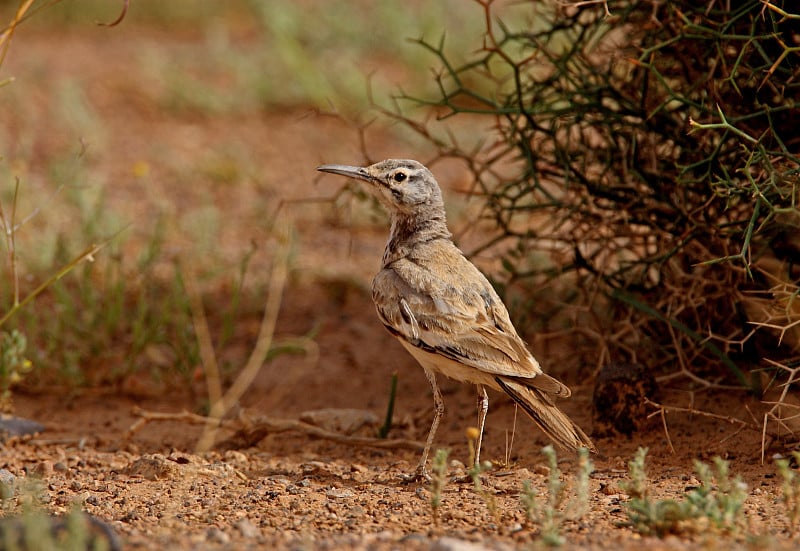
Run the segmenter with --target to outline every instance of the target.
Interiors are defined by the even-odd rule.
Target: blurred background
[[[332,278],[365,291],[380,259],[385,228],[381,212],[362,200],[336,197],[345,182],[319,180],[315,167],[323,162],[362,163],[385,156],[432,158],[408,129],[377,120],[371,101],[389,102],[400,89],[431,89],[432,54],[412,41],[427,36],[438,40],[452,28],[462,41],[480,36],[481,20],[448,2],[430,5],[402,2],[133,2],[119,26],[99,26],[117,19],[124,3],[107,1],[32,3],[12,38],[1,69],[0,177],[5,217],[17,223],[13,246],[20,289],[6,276],[1,290],[4,309],[13,304],[15,291],[23,298],[92,244],[104,245],[91,263],[82,262],[8,321],[28,339],[25,355],[33,368],[24,376],[26,388],[116,385],[154,392],[196,382],[198,406],[205,400],[200,361],[185,279],[190,276],[202,293],[226,380],[235,374],[254,342],[276,248],[276,221],[283,216],[284,247],[289,248],[290,281],[303,286]],[[284,301],[285,318],[275,331],[286,338],[318,330],[324,316],[315,314],[313,300],[296,308]],[[0,2],[1,21],[11,22],[20,2]],[[284,348],[303,354],[303,341]],[[365,239],[351,240],[351,232],[366,231]]]

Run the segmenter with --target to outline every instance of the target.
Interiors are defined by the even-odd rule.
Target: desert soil
[[[156,211],[176,217],[199,205],[213,205],[225,220],[215,236],[218,258],[229,261],[231,272],[251,242],[271,243],[264,221],[281,199],[295,232],[290,279],[284,293],[275,338],[305,335],[316,328],[314,353],[281,356],[266,364],[241,401],[241,418],[299,419],[304,412],[326,408],[354,408],[374,417],[357,434],[370,436],[385,414],[391,373],[399,373],[395,421],[389,438],[424,440],[432,415],[431,393],[420,369],[376,320],[368,291],[369,277],[378,264],[387,227],[364,212],[345,225],[330,203],[290,202],[305,199],[330,198],[343,184],[337,179],[318,179],[313,168],[321,162],[362,162],[357,134],[351,126],[300,107],[256,113],[211,115],[165,109],[159,102],[159,85],[136,73],[136,55],[151,45],[183,47],[201,38],[154,35],[122,27],[112,32],[63,33],[33,32],[21,35],[6,63],[26,97],[15,114],[3,115],[5,158],[24,155],[13,140],[27,136],[35,157],[25,173],[37,175],[36,162],[78,140],[75,135],[47,131],[53,99],[44,87],[68,78],[85,85],[86,101],[102,127],[102,143],[88,153],[89,185],[104,186],[108,209],[133,223],[127,242],[132,251],[145,242]],[[463,479],[469,454],[464,430],[476,423],[475,398],[472,388],[443,381],[447,411],[435,447],[450,449],[449,481],[443,489],[439,524],[433,523],[428,484],[404,482],[401,476],[414,470],[419,449],[372,447],[328,440],[294,430],[270,433],[257,442],[201,453],[194,452],[203,427],[175,420],[153,421],[128,434],[137,419],[135,408],[156,412],[198,411],[198,394],[144,377],[110,387],[72,388],[67,385],[22,387],[14,395],[15,414],[44,423],[45,431],[32,437],[8,439],[0,445],[0,466],[19,478],[40,477],[45,486],[44,508],[63,515],[77,499],[88,513],[111,525],[128,549],[420,549],[523,548],[538,541],[540,527],[527,521],[519,499],[525,480],[543,495],[548,473],[541,450],[547,439],[504,397],[492,394],[483,455],[495,466],[481,478],[496,510]],[[781,447],[768,448],[766,463],[761,463],[761,434],[714,418],[676,413],[667,416],[671,450],[659,415],[634,435],[598,438],[588,511],[582,518],[563,521],[566,548],[678,549],[703,548],[793,548],[800,541],[790,533],[771,456]],[[640,536],[625,525],[627,463],[641,445],[649,448],[648,467],[654,497],[678,499],[698,483],[692,461],[724,457],[749,488],[739,531],[729,535],[702,529],[660,539]],[[543,344],[530,334],[528,340],[543,364],[573,387],[573,395],[562,407],[582,426],[591,431],[591,378],[575,375],[592,371],[569,361],[569,345]],[[370,128],[369,154],[374,160],[389,156],[427,158],[431,156],[378,124]],[[200,167],[223,150],[236,152],[249,163],[238,186],[221,184]],[[744,411],[743,403],[758,413],[761,404],[743,394],[706,392],[694,395],[695,408],[726,415]],[[570,485],[578,462],[571,454],[560,453],[560,467]],[[690,405],[690,394],[668,389],[661,401],[679,406]],[[464,185],[456,168],[440,174],[445,191]],[[175,230],[170,247],[191,251],[191,238]],[[263,246],[253,264],[268,269],[270,246]],[[207,310],[227,294],[209,293]],[[146,182],[132,167],[148,166]],[[233,435],[222,429],[218,442]],[[122,59],[133,69],[120,72]]]

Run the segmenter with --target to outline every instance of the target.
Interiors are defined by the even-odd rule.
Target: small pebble
[[[351,490],[344,488],[332,488],[326,492],[326,497],[333,499],[339,499],[350,498],[354,496],[354,494]]]
[[[533,470],[536,474],[544,476],[548,476],[550,473],[550,468],[545,465],[540,464],[535,466]]]
[[[25,467],[25,471],[30,475],[40,478],[44,478],[51,474],[53,470],[53,465],[51,461],[46,460],[38,463],[34,465],[29,467]]]
[[[0,434],[4,434],[10,436],[19,436],[30,435],[42,432],[46,429],[42,424],[32,420],[16,417],[4,416],[0,416]]]
[[[141,519],[139,515],[136,511],[132,510],[131,510],[126,513],[126,514],[122,516],[120,520],[125,523],[130,523],[134,521]]]

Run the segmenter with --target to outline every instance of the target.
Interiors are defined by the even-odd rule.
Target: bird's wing
[[[493,375],[513,378],[557,396],[569,396],[570,392],[567,387],[543,372],[518,335],[510,320],[506,308],[486,278],[451,244],[452,250],[447,248],[399,260],[379,272],[373,283],[373,296],[379,316],[392,333],[413,345]]]

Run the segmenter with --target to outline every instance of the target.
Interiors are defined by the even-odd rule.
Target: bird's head
[[[411,215],[417,211],[426,207],[443,208],[443,201],[439,186],[432,173],[420,163],[414,160],[388,159],[366,167],[359,167],[329,164],[317,167],[318,171],[342,175],[369,183],[372,191],[381,203],[393,213]]]

